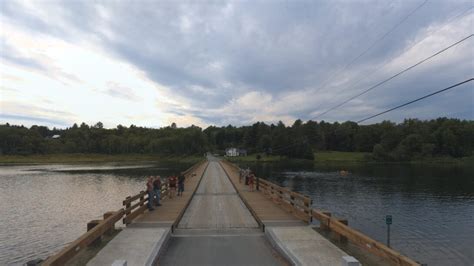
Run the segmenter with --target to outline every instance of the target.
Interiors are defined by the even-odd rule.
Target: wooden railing
[[[94,227],[77,239],[71,243],[65,248],[58,253],[46,259],[41,265],[64,265],[77,254],[85,248],[102,237],[106,233],[113,229],[116,222],[122,218],[125,210],[121,209],[115,212],[110,212],[103,215],[105,219],[100,221]]]
[[[331,231],[344,238],[363,249],[379,257],[386,259],[394,265],[420,265],[420,264],[381,243],[348,226],[347,220],[343,220],[332,217],[330,213],[312,209],[312,215],[316,220],[320,221],[320,228]]]
[[[305,222],[311,223],[313,219],[320,221],[320,228],[335,233],[343,241],[349,241],[359,247],[376,256],[384,259],[394,265],[420,265],[420,264],[379,242],[348,226],[348,221],[345,219],[339,219],[332,217],[330,213],[312,209],[312,201],[310,197],[301,194],[275,184],[260,177],[259,182],[260,191],[265,194],[277,204],[281,206],[286,210]],[[232,167],[237,171],[241,169],[234,164],[227,161],[222,161]]]
[[[276,203],[282,206],[284,209],[293,214],[300,219],[308,223],[311,223],[311,210],[312,200],[310,197],[291,191],[286,188],[281,187],[262,178],[259,178],[259,189]]]
[[[128,196],[123,202],[124,209],[124,213],[123,224],[130,224],[135,218],[141,214],[147,209],[147,205],[146,205],[149,199],[146,191],[140,191],[139,193],[133,196]],[[169,186],[168,181],[164,181],[161,186],[161,190],[160,199],[163,199],[167,197],[169,193]]]
[[[124,211],[125,216],[123,220],[123,224],[129,224],[137,217],[144,212],[147,208],[147,203],[149,199],[146,191],[140,191],[139,193],[133,196],[129,196],[123,201]],[[161,200],[166,199],[169,195],[169,184],[167,179],[166,181],[162,181],[160,198]],[[189,168],[182,173],[185,175],[189,175],[204,162],[199,162]]]
[[[262,178],[258,178],[258,183],[259,190],[265,194],[273,200],[277,204],[282,206],[286,210],[305,222],[310,223],[312,219],[311,211],[312,199],[308,196],[295,192],[283,187],[277,185],[269,181]],[[240,172],[240,168],[236,165],[228,161],[224,160],[222,162]]]

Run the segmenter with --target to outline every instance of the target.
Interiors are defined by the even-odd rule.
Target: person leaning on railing
[[[153,205],[154,194],[153,187],[153,179],[150,175],[150,177],[148,177],[146,185],[147,187],[148,201],[147,206],[149,211],[153,211],[154,210]]]

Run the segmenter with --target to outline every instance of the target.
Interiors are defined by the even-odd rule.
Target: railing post
[[[320,228],[323,230],[330,230],[330,223],[331,213],[329,212],[322,212],[322,213],[330,218],[327,220],[327,224],[326,224],[322,222],[320,222]]]
[[[145,197],[144,191],[140,191],[140,194],[142,194],[140,198],[140,206],[143,206],[144,204],[143,199],[144,201],[144,195]]]
[[[115,230],[115,222],[114,224],[111,224],[110,228],[104,233],[108,235],[113,235],[113,234]],[[115,212],[111,211],[104,213],[103,218],[105,220],[111,216],[115,214]]]
[[[126,224],[126,219],[127,217],[131,212],[132,211],[128,209],[131,207],[131,202],[128,200],[132,197],[131,196],[127,196],[126,199],[127,203],[125,205],[124,203],[125,209],[125,211],[123,221],[122,219],[123,224]]]
[[[309,207],[312,206],[313,202],[313,201],[311,198],[309,202],[304,202],[303,200],[303,205],[309,209],[309,211],[304,211],[308,214],[309,218],[309,223],[311,224],[313,220],[312,213],[312,209]]]
[[[91,221],[87,223],[87,231],[89,231],[91,230],[101,222],[101,220],[91,220]],[[102,237],[103,236],[100,236],[92,242],[91,245],[99,245],[101,241]]]
[[[341,243],[347,243],[348,240],[347,237],[343,236],[340,234],[338,234],[338,241]],[[348,220],[346,219],[338,219],[339,222],[345,225],[348,225]]]
[[[126,209],[129,209],[131,207],[131,203],[129,200],[125,206],[126,211],[125,214],[126,217],[129,213],[130,214],[131,211]],[[132,197],[130,196],[128,196],[127,195],[126,200],[128,200]]]

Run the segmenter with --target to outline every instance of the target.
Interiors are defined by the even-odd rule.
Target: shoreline
[[[457,165],[474,165],[474,156],[458,158],[450,157],[431,157],[408,161],[377,161],[371,158],[371,153],[361,152],[349,152],[327,151],[322,152],[315,152],[314,154],[315,160],[299,159],[293,159],[282,156],[266,156],[262,154],[260,160],[256,159],[257,154],[252,154],[247,156],[237,157],[227,157],[230,161],[237,162],[264,162],[264,163],[281,161],[282,160],[286,160],[298,162],[298,161],[302,162],[318,164],[421,164],[425,164],[430,165],[434,164]]]
[[[149,154],[120,154],[116,155],[96,154],[47,154],[45,155],[0,155],[0,165],[25,165],[46,164],[65,163],[70,164],[93,163],[104,163],[145,162],[160,162],[164,161],[185,162],[194,163],[202,160],[202,156],[168,156]]]

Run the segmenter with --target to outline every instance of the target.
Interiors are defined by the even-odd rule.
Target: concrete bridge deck
[[[127,260],[127,265],[285,265],[289,264],[306,265],[341,265],[342,257],[346,254],[298,219],[258,191],[250,192],[245,185],[239,183],[236,169],[221,163],[216,158],[209,158],[209,163],[202,165],[194,171],[198,174],[187,181],[184,196],[165,200],[162,206],[151,212],[147,211],[138,217],[125,229],[91,260],[88,265],[110,265],[116,260]],[[171,233],[170,226],[179,220],[177,228]],[[265,225],[266,233],[262,231],[257,220]],[[125,242],[122,234],[128,234],[128,238]],[[125,246],[135,247],[128,252]],[[139,230],[132,235],[128,230]],[[143,242],[143,238],[150,240]]]

